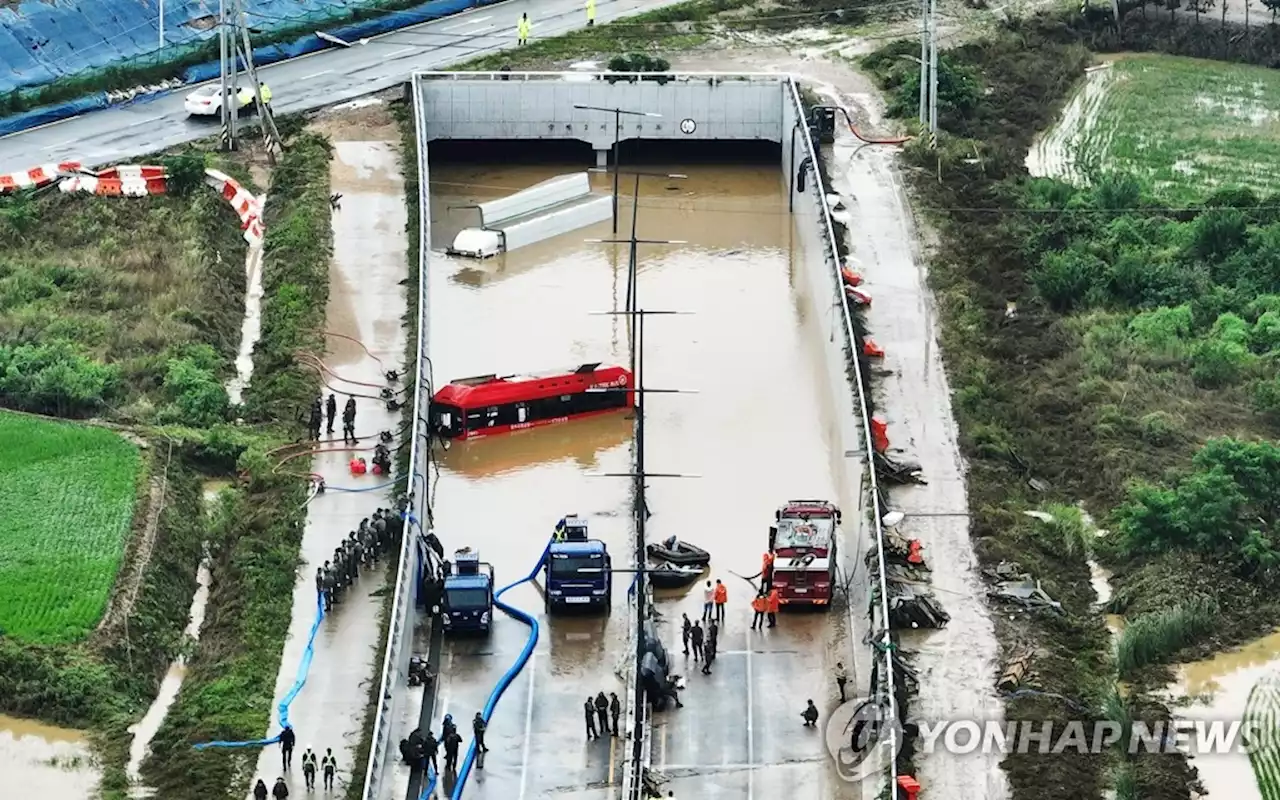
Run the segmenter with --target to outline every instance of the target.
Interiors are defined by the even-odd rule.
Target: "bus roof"
[[[588,363],[569,371],[556,371],[527,375],[488,375],[457,379],[437,391],[432,399],[433,403],[450,405],[463,409],[474,409],[580,393],[595,387],[629,387],[633,381],[630,371],[618,366],[602,366],[598,363]]]

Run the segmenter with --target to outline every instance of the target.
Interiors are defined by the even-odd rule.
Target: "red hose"
[[[383,362],[380,358],[371,352],[363,342],[350,336],[329,331],[323,331],[324,335],[348,340],[360,346],[369,357],[378,363],[379,367],[385,375],[387,371]]]
[[[896,145],[905,143],[915,138],[910,136],[900,138],[879,140],[866,138],[856,129],[852,123],[850,118],[848,124],[849,128],[855,137],[865,144],[886,145]]]

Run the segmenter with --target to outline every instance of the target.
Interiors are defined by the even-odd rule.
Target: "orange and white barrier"
[[[0,196],[22,190],[39,188],[60,181],[59,189],[66,193],[84,192],[102,196],[144,197],[165,194],[167,189],[166,173],[164,167],[152,165],[126,165],[106,168],[96,172],[84,169],[78,161],[45,165],[21,172],[0,176]],[[205,183],[222,195],[238,214],[245,240],[252,245],[260,244],[264,234],[261,201],[231,177],[217,170],[209,169],[205,171]]]

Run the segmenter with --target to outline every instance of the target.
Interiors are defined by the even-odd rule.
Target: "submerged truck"
[[[574,515],[567,515],[558,522],[545,564],[546,610],[550,613],[572,606],[609,609],[611,605],[612,575],[611,558],[604,542],[590,538],[586,520]]]
[[[772,585],[778,591],[780,604],[816,606],[824,610],[829,607],[836,582],[837,546],[837,527],[841,521],[841,510],[830,502],[822,500],[791,500],[777,510],[775,526],[770,529],[769,548],[774,554]]]
[[[494,601],[494,573],[492,565],[481,561],[478,552],[468,547],[455,551],[452,565],[446,565],[447,572],[444,581],[441,621],[445,631],[450,633],[471,632],[488,633],[491,629]]]

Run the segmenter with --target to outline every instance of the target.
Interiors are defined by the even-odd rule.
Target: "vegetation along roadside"
[[[942,131],[936,151],[917,141],[905,149],[914,202],[940,235],[929,267],[943,322],[942,340],[966,457],[973,531],[984,567],[1015,560],[1063,604],[1063,613],[997,614],[997,628],[1007,656],[1032,654],[1026,692],[1007,699],[1007,717],[1026,720],[1109,719],[1124,725],[1169,717],[1158,697],[1171,678],[1167,665],[1245,641],[1277,624],[1274,483],[1280,469],[1275,437],[1277,384],[1271,337],[1280,282],[1270,244],[1279,223],[1276,200],[1247,189],[1182,182],[1175,192],[1116,164],[1084,176],[1081,186],[1029,176],[1023,163],[1037,132],[1046,130],[1093,58],[1087,47],[1116,43],[1107,27],[1073,14],[1011,21],[985,37],[941,56],[939,105]],[[1005,760],[1015,797],[1081,797],[1113,789],[1119,798],[1185,798],[1195,776],[1182,756],[1128,752],[1119,747],[1107,754],[1015,754]],[[918,50],[919,42],[898,42],[864,60],[886,92],[890,113],[914,117],[917,69],[900,57]],[[1114,650],[1094,604],[1088,559],[1110,566],[1116,591],[1109,608],[1129,621]],[[1037,508],[1053,515],[1047,524],[1022,513]],[[1111,535],[1098,537],[1090,513]]]

